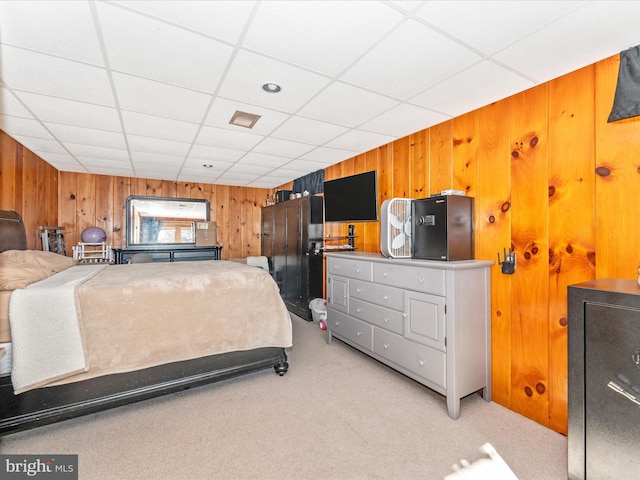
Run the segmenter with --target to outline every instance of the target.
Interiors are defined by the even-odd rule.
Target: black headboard
[[[0,252],[8,250],[27,250],[27,243],[24,225],[21,217],[17,212],[13,211],[0,210]]]

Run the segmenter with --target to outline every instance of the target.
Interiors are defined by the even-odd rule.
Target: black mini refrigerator
[[[474,198],[458,195],[441,195],[411,201],[412,217],[412,258],[447,261],[466,260],[474,259]]]

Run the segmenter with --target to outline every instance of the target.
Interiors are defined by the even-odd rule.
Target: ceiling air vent
[[[236,111],[233,116],[229,122],[230,124],[247,128],[251,129],[261,117],[260,115],[253,114],[245,112],[240,111]]]

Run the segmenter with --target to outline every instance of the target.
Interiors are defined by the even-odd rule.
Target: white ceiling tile
[[[201,163],[204,161],[212,162],[210,161],[234,162],[241,158],[245,153],[244,151],[215,147],[204,145],[194,145],[191,149],[187,161],[192,160]]]
[[[162,0],[140,0],[128,1],[118,0],[116,3],[138,11],[147,13],[155,17],[197,32],[226,41],[234,43],[238,40],[253,9],[256,2],[247,0],[239,2],[235,0],[227,1],[219,0],[213,1],[191,0],[181,0],[177,2]]]
[[[231,46],[189,31],[104,3],[96,3],[98,15],[110,64],[114,70],[212,94],[216,89],[233,51]]]
[[[86,1],[0,2],[0,128],[60,170],[166,179],[191,178],[217,184],[219,175],[237,162],[243,171],[271,169],[267,174],[224,178],[224,183],[275,188],[304,174],[338,163],[393,140],[522,91],[534,85],[606,58],[637,44],[640,2],[610,1],[414,1],[410,0],[274,1]],[[227,124],[236,109],[262,116],[252,130]],[[260,90],[265,82],[281,83],[282,92],[275,95]],[[215,166],[203,172],[202,164]]]
[[[580,5],[584,1],[542,1],[508,0],[480,1],[471,0],[455,2],[455,8],[465,15],[457,14],[452,15],[452,5],[450,1],[441,0],[426,2],[417,14],[421,18],[486,54],[492,54],[508,46],[524,36],[540,28],[556,17],[565,14]]]
[[[129,111],[122,111],[122,118],[126,132],[130,135],[137,135],[147,137],[155,137],[179,142],[190,143],[194,140],[199,127],[197,123],[192,123]]]
[[[143,164],[138,163],[134,165],[135,173],[138,177],[171,180],[175,180],[179,172],[179,167],[174,165]]]
[[[34,119],[7,115],[0,115],[0,129],[12,136],[22,136],[44,138],[53,140],[52,136],[40,122]]]
[[[220,89],[219,94],[224,97],[291,114],[297,110],[329,83],[329,79],[302,69],[259,55],[244,51],[239,51]],[[282,90],[278,93],[267,93],[262,89],[262,85],[269,82],[274,82],[281,86]]]
[[[65,165],[65,169],[69,167],[74,166],[83,170],[86,171],[83,166],[79,163],[77,159],[65,151],[66,152],[54,152],[43,150],[33,150],[33,153],[41,157],[42,158],[46,157],[48,163],[57,168],[58,168],[58,165]]]
[[[243,131],[243,127],[236,126],[229,123],[236,111],[240,111],[261,116],[261,117],[250,131],[255,134],[262,135],[268,135],[291,115],[284,113],[254,105],[247,104],[234,100],[218,97],[214,102],[203,124],[232,130]]]
[[[354,151],[355,152],[364,152],[393,141],[396,137],[357,130],[352,130],[332,141],[327,144],[328,147]]]
[[[447,120],[449,116],[423,108],[403,103],[380,115],[360,126],[360,129],[376,133],[393,135],[398,137],[402,137],[424,129],[428,126]]]
[[[622,50],[637,44],[640,40],[637,27],[640,16],[640,2],[592,2],[575,11],[571,15],[563,17],[494,56],[499,61],[540,81],[557,77],[593,63],[611,55],[611,50],[621,43],[627,45]]]
[[[114,106],[114,99],[106,70],[85,64],[11,47],[6,45],[2,45],[1,55],[2,61],[2,79],[5,85],[17,91],[25,91],[107,106]]]
[[[78,144],[67,142],[63,144],[73,155],[78,157],[95,158],[105,159],[117,161],[129,161],[129,154],[127,150],[121,149],[109,148],[92,145]]]
[[[57,123],[117,132],[122,130],[117,110],[111,107],[107,107],[76,101],[58,98],[25,92],[19,92],[18,96],[34,114],[44,122],[53,122]]]
[[[88,168],[92,169],[97,167],[104,168],[109,168],[123,170],[132,170],[131,164],[128,160],[112,158],[104,158],[93,156],[77,155],[76,157],[81,164]]]
[[[113,76],[120,107],[126,110],[189,122],[201,123],[212,96],[190,90],[124,74],[114,73]]]
[[[0,105],[2,106],[1,113],[4,115],[27,118],[33,119],[33,115],[13,93],[8,88],[0,87]]]
[[[69,154],[68,150],[56,140],[44,138],[38,138],[19,135],[11,135],[14,139],[30,150],[35,153],[37,151],[58,154]],[[47,155],[40,158],[46,159]]]
[[[154,138],[135,135],[127,135],[129,147],[131,151],[142,152],[162,152],[162,154],[177,156],[184,158],[187,154],[189,150],[190,144],[186,143],[167,140],[160,138]]]
[[[328,165],[339,163],[354,156],[354,151],[350,150],[344,150],[335,148],[319,147],[314,150],[302,156],[301,159],[307,159],[315,162],[324,163]]]
[[[452,116],[459,115],[473,110],[534,86],[532,82],[504,68],[489,61],[483,61],[449,79],[448,81],[440,84],[411,99],[411,103]],[[461,92],[474,91],[474,96],[461,95]]]
[[[169,165],[173,165],[179,167],[181,166],[184,160],[184,156],[165,154],[156,152],[137,151],[131,150],[131,158],[134,165],[146,164]]]
[[[233,174],[238,173],[242,173],[249,174],[257,176],[266,174],[273,170],[273,168],[264,166],[250,165],[238,162],[230,166],[227,171],[228,172]]]
[[[274,138],[271,137],[264,140],[254,148],[254,152],[291,158],[295,158],[308,152],[315,147],[312,145],[296,142]]]
[[[29,0],[31,1],[0,1],[0,30],[2,34],[1,39],[3,43],[63,57],[104,67],[104,63],[88,2],[84,1],[74,1],[58,2]]]
[[[342,76],[342,81],[370,89],[376,92],[401,100],[409,98],[480,60],[481,56],[412,19],[393,32]]]
[[[395,100],[340,82],[335,82],[298,112],[299,115],[326,122],[347,127],[356,127],[399,103]]]
[[[341,1],[307,1],[301,2],[279,1],[262,2],[253,21],[242,46],[333,77],[343,71],[369,49],[396,24],[403,18],[401,14],[378,1],[345,2]],[[364,19],[354,24],[354,18]]]
[[[241,150],[250,150],[265,137],[238,131],[234,131],[212,127],[204,126],[201,130],[196,141],[199,144],[223,148]]]
[[[87,143],[97,146],[121,149],[126,149],[126,145],[124,137],[122,133],[68,125],[45,122],[45,125],[56,138],[62,142],[73,142],[80,137]]]
[[[241,159],[240,159],[238,163],[260,166],[267,166],[272,168],[276,168],[286,164],[291,160],[290,158],[277,156],[273,155],[262,154],[253,152],[249,152]]]
[[[244,185],[249,182],[254,181],[261,176],[259,175],[247,173],[235,172],[227,172],[218,177],[217,181],[226,184]]]
[[[298,116],[292,116],[272,133],[273,137],[296,141],[313,145],[321,145],[346,132],[348,128],[332,124]]]

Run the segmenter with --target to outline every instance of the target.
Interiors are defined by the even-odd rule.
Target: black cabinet
[[[568,352],[569,358],[568,387],[568,479],[623,479],[640,478],[640,461],[638,455],[638,446],[640,442],[640,410],[640,288],[635,280],[601,279],[568,287]]]
[[[322,265],[323,201],[322,196],[306,196],[262,208],[262,254],[269,259],[270,272],[278,285],[283,299],[289,310],[307,320],[312,320],[308,304],[313,298],[322,297],[323,279]]]
[[[129,261],[135,254],[144,253],[150,255],[154,262],[198,261],[205,260],[221,260],[221,246],[211,246],[197,247],[169,247],[147,248],[135,248],[113,249],[116,264],[122,264],[129,263]]]

